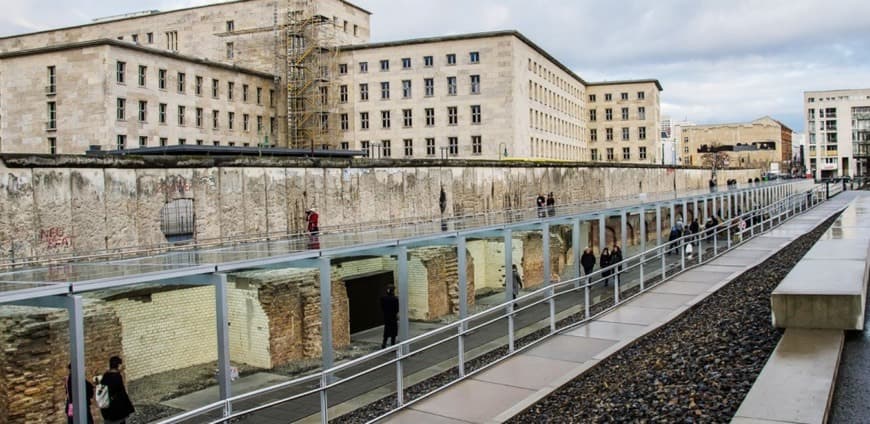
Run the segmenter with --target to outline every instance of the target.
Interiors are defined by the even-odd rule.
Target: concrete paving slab
[[[578,363],[581,363],[593,358],[598,353],[617,342],[613,340],[608,340],[584,337],[579,337],[558,335],[551,338],[545,343],[531,349],[522,354]]]
[[[631,324],[649,325],[657,321],[667,315],[670,311],[666,309],[647,308],[624,305],[602,316],[598,321]]]
[[[220,400],[219,386],[213,386],[208,388],[169,400],[161,403],[167,406],[183,410],[192,410]],[[289,377],[281,375],[268,373],[257,373],[236,379],[232,384],[232,394],[241,394],[245,393],[284,382],[289,381]]]
[[[413,406],[412,409],[426,413],[473,423],[482,423],[506,410],[514,404],[531,395],[535,391],[470,379],[469,379]],[[401,414],[397,414],[396,419],[406,419]],[[463,404],[467,407],[456,407]]]
[[[709,289],[710,285],[708,284],[671,280],[664,283],[651,290],[650,293],[665,293],[674,294],[691,295],[695,296],[705,292]]]
[[[703,269],[695,269],[688,271],[673,278],[671,281],[682,282],[686,282],[706,284],[713,284],[722,280],[730,276],[735,270],[730,270],[726,272],[718,271],[720,272],[707,271],[706,265]]]
[[[807,225],[803,225],[799,227],[795,226],[791,226],[786,228],[782,227],[780,228],[774,229],[766,233],[760,237],[765,237],[786,238],[792,240],[801,236],[812,230],[815,226]]]
[[[385,420],[379,421],[379,423],[402,424],[420,424],[424,423],[439,424],[467,424],[469,421],[458,420],[438,415],[415,410],[413,409],[407,409]]]
[[[791,238],[781,237],[768,237],[765,235],[752,240],[739,247],[740,249],[763,250],[777,250],[792,240]]]
[[[709,274],[710,273],[718,273],[718,272],[730,274],[743,269],[743,266],[735,265],[716,265],[711,263],[707,263],[704,267],[704,272]]]
[[[653,308],[666,309],[670,310],[684,304],[695,297],[690,295],[655,293],[644,293],[628,303],[627,305],[636,307]]]
[[[723,266],[736,267],[743,268],[755,264],[762,255],[755,251],[756,255],[753,257],[740,257],[736,256],[726,255],[715,260],[710,262],[710,266]]]
[[[514,357],[473,377],[477,380],[522,388],[536,390],[546,387],[555,379],[576,368],[578,363],[530,355],[523,354]]]
[[[579,337],[588,337],[600,339],[615,340],[622,340],[634,338],[641,333],[644,332],[647,327],[643,325],[631,324],[626,324],[610,322],[593,321],[564,334]]]
[[[863,261],[867,258],[868,248],[868,241],[857,239],[841,239],[839,240],[819,240],[807,253],[803,259],[826,259],[859,260]]]
[[[870,240],[870,231],[864,228],[849,226],[838,226],[834,225],[819,239],[822,240],[832,240],[847,239],[866,240]]]

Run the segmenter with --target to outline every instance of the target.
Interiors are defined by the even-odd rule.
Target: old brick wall
[[[0,413],[4,423],[66,423],[64,412],[66,395],[64,386],[69,360],[69,330],[67,312],[52,309],[9,306],[4,306],[0,312],[0,348],[3,352],[0,358]],[[86,301],[85,312],[85,373],[89,379],[107,370],[109,356],[121,354],[121,324],[113,309],[98,301]]]
[[[543,276],[544,261],[542,252],[543,242],[543,235],[539,232],[529,232],[522,234],[522,277],[525,288],[532,288],[540,286],[549,280],[549,276]],[[550,265],[551,273],[561,274],[565,267],[565,263],[562,255],[564,242],[557,233],[550,232]]]
[[[458,314],[459,310],[458,263],[456,249],[452,247],[431,247],[411,250],[411,261],[417,260],[420,264],[426,288],[426,297],[420,300],[425,300],[427,307],[425,313],[421,313],[420,319],[429,320],[438,319],[448,314]],[[468,305],[474,305],[474,260],[466,251],[467,263],[467,277]]]

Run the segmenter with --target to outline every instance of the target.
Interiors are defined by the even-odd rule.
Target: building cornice
[[[589,86],[601,86],[616,85],[639,84],[650,83],[655,84],[659,91],[663,91],[663,88],[658,79],[639,79],[637,80],[620,80],[610,81],[590,82],[586,84]]]
[[[267,73],[250,69],[190,56],[180,54],[164,50],[147,47],[134,43],[111,39],[98,39],[93,40],[55,45],[33,49],[22,50],[5,53],[0,53],[0,59],[5,59],[58,52],[75,49],[93,47],[108,46],[137,51],[179,60],[222,69],[235,72],[266,78],[274,78],[274,75]]]

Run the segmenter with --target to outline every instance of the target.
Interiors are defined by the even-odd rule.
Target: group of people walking
[[[580,261],[584,271],[584,275],[588,275],[592,273],[597,262],[602,272],[602,276],[605,288],[608,285],[612,276],[618,281],[619,275],[622,269],[623,254],[619,244],[614,244],[612,250],[605,246],[601,251],[600,257],[596,260],[592,247],[587,247],[581,256]]]
[[[94,384],[86,380],[86,400],[87,408],[86,415],[88,424],[94,424],[94,419],[91,409],[92,400],[96,400],[101,415],[105,424],[124,424],[126,420],[135,410],[133,405],[127,393],[121,373],[123,362],[119,356],[112,356],[109,360],[109,369],[100,376],[95,377]],[[71,364],[67,367],[70,371],[65,382],[66,395],[65,412],[69,424],[74,422],[75,405],[73,399]]]
[[[551,216],[555,216],[555,200],[553,192],[550,192],[545,198],[543,194],[539,194],[536,199],[536,206],[539,219],[540,218]]]

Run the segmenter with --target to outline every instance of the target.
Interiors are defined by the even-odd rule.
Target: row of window
[[[378,158],[381,157],[387,158],[392,157],[392,144],[391,140],[381,140],[378,142],[372,142],[368,140],[360,141],[360,149],[364,151],[366,156]],[[440,146],[441,156],[459,156],[461,146],[459,142],[459,137],[452,136],[448,136],[446,146]],[[468,146],[472,155],[478,155],[482,154],[482,136],[478,135],[472,135]],[[436,156],[437,147],[435,138],[425,138],[424,141],[425,156],[432,157]],[[403,157],[414,157],[415,143],[413,139],[402,139]],[[350,142],[341,142],[341,149],[349,149]]]
[[[629,92],[620,92],[620,101],[629,101]],[[639,90],[636,94],[636,100],[645,100],[645,92]],[[612,93],[604,93],[604,101],[612,101]],[[588,97],[590,103],[596,102],[597,98],[596,94],[590,94]]]
[[[176,123],[179,127],[188,125],[188,109],[194,109],[194,126],[197,128],[204,128],[205,110],[199,107],[193,108],[189,108],[183,105],[178,105],[176,111]],[[127,121],[127,98],[116,98],[116,119],[119,121]],[[137,118],[138,122],[143,123],[148,122],[149,116],[149,111],[148,102],[143,100],[138,100]],[[157,110],[157,122],[160,124],[167,124],[168,119],[169,107],[167,103],[158,103]],[[226,114],[226,128],[229,130],[235,130],[236,120],[236,113],[229,110]],[[210,115],[212,127],[215,131],[220,129],[220,110],[212,110]],[[241,116],[242,131],[250,131],[252,127],[251,116],[244,112]],[[263,132],[264,126],[263,115],[255,115],[256,131],[259,133]],[[276,126],[275,118],[270,116],[270,133],[274,135]],[[51,113],[51,107],[49,111]]]
[[[580,147],[554,141],[532,137],[531,140],[531,156],[535,157],[565,160],[581,160],[583,149]]]
[[[645,107],[642,106],[637,108],[636,120],[646,120]],[[604,121],[613,121],[613,108],[606,108],[604,111]],[[621,120],[630,120],[630,115],[628,107],[621,107]],[[597,109],[589,109],[589,121],[593,122],[597,121]]]
[[[528,70],[546,81],[556,86],[576,98],[581,98],[582,90],[580,87],[576,86],[549,69],[545,66],[529,58],[528,61]]]
[[[413,69],[415,60],[410,57],[405,57],[400,59],[401,69],[406,70]],[[428,55],[422,57],[422,66],[425,68],[430,68],[435,66],[435,60],[434,56]],[[480,64],[480,52],[473,51],[468,53],[468,64]],[[378,62],[380,72],[386,72],[390,71],[391,63],[390,59],[383,59]],[[445,55],[445,65],[452,66],[457,64],[457,57],[455,53],[449,53]],[[358,63],[359,73],[368,73],[369,69],[369,62],[362,61]],[[348,73],[348,64],[343,63],[339,65],[339,75],[345,75]]]
[[[605,156],[600,156],[598,149],[592,148],[594,149],[590,149],[591,157],[591,161],[600,161],[604,160],[611,161],[615,160],[614,148],[605,148]],[[638,160],[647,160],[647,148],[642,146],[638,148],[637,156],[638,154]],[[625,146],[622,150],[622,160],[632,160],[631,153],[631,148]]]
[[[479,75],[469,75],[469,94],[481,94],[481,79]],[[435,78],[424,78],[423,83],[423,92],[424,97],[435,97]],[[457,95],[459,91],[456,76],[450,76],[446,78],[446,95],[451,96]],[[409,99],[413,97],[413,84],[412,80],[401,80],[402,99]],[[380,91],[379,95],[381,100],[389,100],[391,97],[391,83],[388,81],[379,82],[379,87]],[[359,101],[367,101],[371,98],[369,83],[362,83],[358,85]],[[339,85],[339,102],[343,104],[348,103],[350,94],[348,85]],[[327,87],[320,87],[321,103],[326,104],[328,100],[328,91]]]
[[[157,69],[157,87],[161,90],[167,90],[171,82],[173,82],[178,94],[187,94],[188,80],[186,73],[180,72],[174,73],[174,79],[170,82],[170,73],[165,69]],[[249,84],[241,84],[241,100],[246,103],[252,101],[258,105],[262,105],[264,89],[258,86],[252,90]],[[116,61],[116,82],[123,85],[127,83],[127,63],[122,61]],[[137,83],[138,87],[147,87],[148,81],[148,67],[144,65],[138,65]],[[193,93],[199,97],[203,94],[205,79],[201,76],[195,74],[193,84]],[[212,78],[210,88],[212,98],[219,99],[221,94],[221,84],[219,79]],[[236,83],[232,81],[226,81],[226,99],[233,102],[236,97]],[[49,84],[53,86],[55,80],[54,69],[52,65],[49,69]],[[274,108],[274,89],[269,89],[269,106]]]
[[[574,102],[550,89],[530,80],[529,83],[529,99],[553,108],[574,118],[580,119],[580,115],[581,107],[578,103]]]
[[[630,127],[622,127],[621,130],[621,141],[630,141]],[[637,136],[638,140],[646,140],[646,127],[637,127]],[[613,128],[605,128],[605,141],[614,141],[614,133]],[[590,129],[590,142],[598,141],[598,129]]]
[[[577,140],[581,140],[582,133],[582,129],[579,125],[572,123],[567,120],[533,109],[529,109],[530,116],[529,118],[530,128],[537,130],[570,138]]]
[[[459,109],[457,106],[448,106],[446,109],[447,125],[452,126],[459,125],[460,120]],[[470,123],[473,125],[478,125],[482,123],[482,110],[480,105],[472,105],[469,107],[470,115]],[[414,116],[413,109],[402,109],[401,120],[403,128],[413,128]],[[436,115],[435,108],[424,108],[424,124],[427,128],[436,126]],[[392,119],[393,115],[391,110],[380,110],[381,125],[380,128],[389,130],[392,126]],[[371,119],[370,112],[360,112],[358,127],[361,130],[368,130],[371,126]],[[343,112],[340,116],[340,123],[342,131],[349,131],[349,115]]]
[[[128,144],[128,136],[123,134],[117,134],[115,142],[115,148],[118,150],[124,150],[130,147]],[[149,136],[138,136],[138,147],[143,148],[149,146]],[[169,139],[165,137],[158,137],[158,145],[161,147],[165,147],[169,145]],[[52,138],[49,138],[51,149],[51,154],[55,154],[56,150],[56,139]],[[177,145],[184,145],[188,144],[186,138],[177,138]],[[196,139],[195,144],[200,146],[208,144],[202,139]],[[219,146],[222,144],[219,140],[213,140],[210,145]],[[236,141],[229,141],[226,145],[232,147],[237,145]],[[240,146],[247,147],[251,147],[251,142],[243,142]],[[277,145],[273,144],[265,147],[277,147]],[[253,145],[257,145],[256,141]]]

